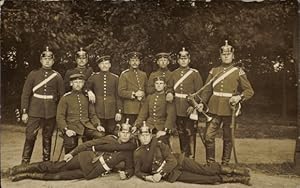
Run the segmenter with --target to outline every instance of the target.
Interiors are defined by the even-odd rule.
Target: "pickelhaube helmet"
[[[112,56],[106,55],[102,56],[97,56],[96,62],[99,64],[100,63],[106,61],[110,61],[111,57]]]
[[[228,44],[228,40],[225,40],[225,45],[220,48],[220,53],[223,54],[233,53],[234,52],[234,48],[230,45]]]
[[[48,46],[47,45],[45,52],[44,50],[41,54],[41,57],[45,57],[54,58],[54,55],[52,51],[50,51]]]
[[[184,46],[180,52],[179,50],[178,58],[189,58],[190,56],[189,52],[187,51],[186,50]]]
[[[78,73],[70,75],[70,81],[77,80],[85,80],[85,75],[83,74]]]
[[[143,121],[143,125],[139,128],[138,133],[140,134],[147,133],[151,133],[152,132],[150,128],[150,126],[149,128],[146,124],[146,121]]]
[[[119,131],[126,132],[131,132],[132,127],[129,123],[129,118],[127,118],[125,123],[122,123],[119,127]]]
[[[81,47],[79,51],[76,52],[75,58],[88,58],[88,55],[86,51],[84,51],[82,47]]]
[[[142,58],[142,54],[139,52],[134,51],[132,52],[131,52],[127,54],[126,55],[126,56],[128,60],[134,58],[142,59],[140,58]]]

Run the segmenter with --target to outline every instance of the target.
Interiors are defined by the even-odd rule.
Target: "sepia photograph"
[[[0,148],[1,188],[38,188],[42,187],[103,188],[191,188],[195,187],[234,188],[246,187],[265,188],[300,188],[300,112],[299,81],[300,35],[299,0],[0,0],[1,107]]]

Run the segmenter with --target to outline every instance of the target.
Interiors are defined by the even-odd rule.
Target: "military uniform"
[[[209,112],[213,117],[212,121],[208,125],[207,130],[205,135],[206,155],[206,159],[208,163],[215,162],[215,139],[217,132],[223,122],[223,141],[224,139],[223,149],[222,164],[228,164],[230,160],[231,152],[232,148],[231,133],[231,127],[230,129],[232,111],[231,106],[228,100],[233,96],[239,94],[238,88],[241,88],[241,92],[240,95],[243,101],[247,100],[253,96],[254,92],[249,81],[248,80],[246,75],[242,68],[237,67],[233,67],[232,64],[224,64],[224,63],[219,66],[210,70],[206,83],[211,82],[212,80],[212,84],[204,89],[201,95],[204,102],[208,102]],[[233,48],[227,44],[229,49]],[[226,44],[224,47],[227,48]]]
[[[23,114],[28,114],[29,117],[26,128],[26,138],[23,150],[22,159],[22,163],[29,163],[33,150],[38,131],[42,126],[43,130],[42,134],[43,136],[43,160],[50,160],[51,146],[52,136],[55,126],[55,122],[56,110],[57,104],[60,98],[64,93],[64,89],[63,80],[60,74],[52,69],[48,69],[40,68],[40,69],[31,71],[27,77],[23,89],[21,99],[21,107]],[[51,57],[54,55],[48,49],[42,53],[48,55]]]
[[[28,178],[32,179],[51,180],[68,180],[84,178],[88,180],[95,178],[99,176],[104,176],[108,174],[115,166],[121,162],[125,162],[124,170],[127,178],[129,178],[134,174],[133,165],[133,151],[136,147],[135,142],[131,141],[124,143],[119,143],[118,138],[109,134],[108,136],[86,142],[76,148],[72,152],[74,157],[68,162],[63,161],[54,163],[52,162],[44,162],[34,163],[27,166],[19,166],[13,167],[11,173],[12,177],[12,181],[17,181]]]
[[[175,124],[176,116],[175,106],[173,102],[171,103],[166,101],[166,97],[165,93],[155,93],[148,96],[147,97],[140,111],[137,119],[135,123],[139,128],[141,126],[143,121],[146,121],[147,125],[154,131],[156,131],[154,133],[158,131],[164,131],[169,132],[174,129],[173,128]],[[167,135],[166,139],[163,139],[164,143],[169,144],[169,140]]]
[[[64,79],[65,89],[66,92],[68,92],[72,90],[72,87],[70,85],[70,79],[69,79],[71,75],[76,74],[84,74],[85,76],[85,80],[87,80],[93,73],[93,69],[90,67],[85,67],[81,68],[77,67],[73,69],[71,69],[66,71]]]
[[[148,95],[151,94],[155,93],[154,83],[154,79],[157,77],[164,77],[166,81],[166,83],[168,83],[170,79],[171,75],[171,71],[170,71],[166,68],[167,69],[162,69],[160,68],[156,71],[151,73],[148,80],[147,84],[147,88],[146,90]]]
[[[101,71],[94,74],[88,79],[87,83],[87,87],[93,91],[95,93],[96,99],[95,107],[97,116],[101,121],[105,129],[107,134],[114,134],[114,132],[116,125],[115,118],[115,114],[119,112],[122,112],[122,103],[120,98],[118,95],[118,87],[119,77],[116,75],[110,72],[105,72]]]
[[[101,124],[95,112],[94,104],[89,103],[88,99],[81,91],[77,91],[73,90],[73,91],[67,93],[63,96],[59,102],[57,110],[57,114],[56,119],[59,127],[64,133],[68,129],[76,132],[77,136],[68,137],[65,133],[64,136],[64,141],[65,153],[68,153],[78,145],[78,135],[80,136],[84,135],[86,137],[90,139],[99,138],[105,135],[104,133],[97,131],[96,127]]]
[[[123,101],[123,107],[124,119],[129,118],[130,118],[130,122],[132,125],[135,121],[142,105],[142,101],[139,101],[135,95],[134,96],[134,92],[139,91],[137,90],[145,91],[146,87],[147,80],[147,76],[146,73],[138,69],[129,68],[121,73],[119,80],[118,91],[119,96],[120,96]]]
[[[158,173],[162,175],[162,179],[172,183],[178,181],[187,183],[204,184],[212,184],[230,182],[236,182],[247,183],[251,177],[248,177],[247,172],[241,171],[235,174],[233,169],[225,171],[221,166],[216,163],[213,165],[202,165],[193,160],[183,156],[183,154],[173,154],[168,146],[161,142],[156,140],[156,138],[152,138],[151,144],[140,146],[134,153],[134,161],[135,175],[143,180],[147,180],[146,176],[150,176]],[[229,180],[226,175],[230,175],[232,178]]]
[[[203,85],[202,78],[198,70],[188,67],[180,67],[173,71],[170,80],[170,85],[173,89],[175,94],[175,103],[177,116],[176,121],[179,133],[180,144],[181,152],[185,152],[186,156],[190,156],[192,154],[191,147],[191,135],[196,133],[194,126],[194,121],[190,119],[187,110],[191,105],[188,102],[187,98],[188,94],[191,94],[199,90]],[[188,75],[185,79],[185,75]],[[183,50],[182,52],[187,52]]]

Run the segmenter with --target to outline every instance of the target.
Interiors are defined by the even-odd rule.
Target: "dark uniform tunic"
[[[180,144],[181,151],[185,153],[187,157],[193,154],[191,144],[192,144],[191,139],[191,135],[197,134],[194,127],[194,121],[188,118],[187,109],[191,106],[188,102],[186,98],[188,94],[191,94],[199,90],[203,86],[203,82],[200,73],[195,69],[193,69],[188,67],[184,68],[180,67],[173,71],[170,80],[170,84],[169,86],[173,87],[174,93],[175,99],[174,97],[175,102],[176,110],[177,115],[176,122],[178,128]],[[189,71],[192,71],[190,75],[183,80],[178,86],[179,87],[174,88],[175,84]]]
[[[60,98],[64,94],[64,90],[63,79],[59,73],[51,69],[46,69],[40,68],[40,69],[31,71],[28,76],[25,82],[21,98],[21,107],[22,111],[28,113],[29,117],[28,122],[26,128],[26,138],[23,151],[22,157],[24,162],[29,162],[31,157],[34,145],[39,128],[42,126],[43,130],[43,160],[50,160],[51,140],[52,136],[55,126],[55,120],[57,104]],[[50,81],[44,81],[48,79]],[[45,83],[40,83],[43,81]],[[49,78],[54,77],[51,79]]]
[[[180,181],[188,183],[209,184],[213,184],[222,181],[218,175],[221,169],[219,165],[214,165],[208,166],[200,164],[191,159],[187,158],[180,154],[173,154],[168,146],[160,141],[156,141],[153,137],[150,144],[140,146],[134,153],[134,161],[135,175],[139,178],[145,180],[146,176],[151,175],[158,173],[162,175],[164,180],[171,182]],[[150,165],[147,163],[150,161]]]
[[[129,119],[130,117],[130,122],[128,123],[132,124],[134,123],[142,105],[142,101],[140,101],[132,94],[135,92],[139,90],[144,91],[145,93],[147,81],[147,77],[146,73],[140,70],[131,68],[122,72],[119,79],[118,92],[119,95],[123,101],[123,106],[125,117],[126,118],[127,114]]]
[[[76,91],[72,91],[67,93],[63,96],[59,102],[57,111],[57,115],[56,119],[59,127],[64,133],[65,128],[75,131],[79,135],[84,135],[90,138],[99,138],[103,136],[103,134],[97,131],[96,126],[100,125],[100,121],[97,117],[94,106],[93,104],[89,103],[88,98],[80,91]],[[64,141],[65,147],[65,152],[67,153],[78,145],[78,137],[69,137],[66,135],[64,135],[65,143]],[[67,141],[70,140],[70,142]]]
[[[155,91],[154,78],[159,77],[163,77],[165,78],[165,82],[168,83],[170,79],[171,75],[171,70],[170,72],[167,68],[165,69],[161,69],[161,68],[156,71],[151,73],[148,80],[147,84],[147,88],[146,90],[148,95],[151,94],[153,94]]]
[[[114,131],[116,124],[115,120],[114,120],[116,113],[122,112],[122,105],[121,100],[118,94],[118,87],[119,77],[113,73],[100,71],[94,74],[89,78],[87,83],[87,87],[93,91],[96,96],[96,101],[95,105],[96,113],[98,117],[101,121],[106,130],[107,133],[112,134]]]
[[[201,95],[205,103],[208,101],[209,112],[213,115],[213,119],[208,125],[205,137],[206,149],[206,159],[208,163],[215,162],[215,138],[218,130],[223,122],[223,140],[224,138],[223,150],[222,163],[227,164],[230,160],[232,146],[231,137],[231,131],[230,127],[232,110],[228,100],[234,95],[239,94],[243,95],[242,101],[248,100],[253,96],[254,92],[248,79],[244,71],[240,68],[236,67],[228,68],[230,65],[223,64],[220,66],[212,69],[209,73],[206,83],[210,81],[215,75],[221,72],[225,73],[230,70],[232,72],[222,79],[218,79],[221,75],[212,82],[212,86],[209,86],[205,88]],[[240,87],[241,93],[239,90]]]
[[[111,171],[106,169],[107,166],[111,169],[121,162],[125,162],[124,170],[128,179],[134,174],[133,165],[133,150],[136,149],[136,144],[131,140],[126,143],[119,143],[118,138],[114,136],[108,135],[108,136],[86,142],[80,145],[71,152],[74,157],[68,162],[63,161],[54,163],[55,162],[44,162],[29,164],[35,166],[35,172],[43,173],[43,176],[38,179],[53,180],[68,180],[84,178],[89,180],[104,175],[106,175]],[[100,156],[104,161],[106,168],[100,161]]]
[[[86,80],[92,75],[93,71],[94,70],[90,67],[86,67],[82,68],[77,67],[66,71],[64,78],[65,89],[66,91],[67,92],[72,90],[72,87],[70,85],[70,76],[74,74],[84,74],[85,76],[85,80]]]

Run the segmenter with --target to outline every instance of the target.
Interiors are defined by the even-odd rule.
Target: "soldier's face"
[[[165,86],[165,82],[162,80],[158,80],[156,81],[155,82],[155,88],[157,92],[165,91],[164,90]]]
[[[110,61],[106,60],[108,61],[103,61],[98,64],[99,67],[101,71],[106,71],[104,72],[108,71],[109,71],[109,70],[111,66],[111,65]]]
[[[54,59],[51,57],[41,57],[40,60],[41,63],[43,68],[48,69],[52,67],[54,63]]]
[[[182,67],[187,67],[188,66],[190,62],[190,58],[188,57],[180,57],[178,60],[179,65]]]
[[[152,134],[150,133],[142,133],[140,134],[139,135],[139,139],[142,145],[146,145],[150,143],[152,138]]]
[[[131,132],[129,131],[119,131],[118,134],[119,140],[124,143],[128,142],[129,141],[131,136]]]
[[[165,68],[168,66],[169,62],[168,58],[162,57],[158,59],[157,63],[159,67],[164,69]]]
[[[139,67],[140,63],[140,59],[138,58],[132,57],[134,58],[130,58],[129,61],[129,65],[133,68],[135,69]]]
[[[85,67],[88,61],[88,60],[86,56],[79,56],[76,58],[76,62],[78,66],[79,67]]]
[[[229,52],[230,53],[221,53],[221,59],[224,64],[231,64],[234,58],[234,57],[233,53]]]
[[[71,82],[70,86],[71,85],[73,90],[78,91],[79,91],[83,88],[85,81],[83,80],[75,80],[71,81]]]

